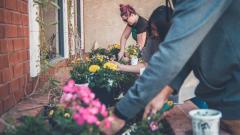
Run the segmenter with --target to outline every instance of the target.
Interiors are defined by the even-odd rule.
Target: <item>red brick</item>
[[[29,38],[25,38],[24,41],[24,43],[25,49],[29,49]]]
[[[21,24],[20,16],[22,16],[20,14],[16,13],[12,13],[12,24]]]
[[[0,55],[0,70],[6,68],[8,68],[9,67],[8,56],[9,55]]]
[[[11,75],[10,70],[10,68],[6,68],[8,69],[4,69],[0,71],[0,84],[5,83],[9,81],[10,81],[11,77],[10,73]]]
[[[6,8],[14,10],[18,9],[17,8],[17,1],[15,0],[6,0]]]
[[[18,32],[18,37],[23,37],[24,35],[23,28],[24,27],[20,26],[17,28]]]
[[[0,22],[3,23],[4,21],[4,9],[0,9]]]
[[[22,15],[21,20],[22,18],[22,23],[25,27],[26,26],[29,24],[28,20],[29,22],[28,17],[27,15]]]
[[[10,87],[11,91],[15,91],[19,89],[19,79],[16,79],[10,82]]]
[[[3,54],[8,53],[9,50],[8,49],[7,40],[4,40],[0,39],[0,54]]]
[[[28,13],[28,7],[27,3],[23,2],[21,4],[21,12],[24,13]]]
[[[7,37],[11,37],[9,38],[13,37],[17,37],[17,26],[7,25],[5,28],[5,36]]]
[[[9,88],[9,84],[4,84],[6,85],[0,85],[0,100],[2,100],[6,98],[8,96],[9,96],[10,93]]]
[[[24,27],[23,32],[24,30],[24,37],[28,37],[29,35],[29,31],[28,27]]]
[[[8,40],[7,42],[8,48],[9,53],[10,52],[14,51],[14,49],[13,40]]]
[[[0,8],[4,8],[5,6],[5,0],[0,0]]]
[[[24,92],[23,89],[19,89],[13,92],[15,97],[17,101],[17,102],[21,100],[24,96]]]
[[[19,56],[20,62],[27,61],[28,59],[28,51],[21,51],[20,53],[19,51]]]
[[[21,5],[22,1],[21,0],[17,0],[17,11],[20,12],[21,12]]]
[[[12,12],[8,11],[9,10],[4,10],[3,15],[4,13],[4,21],[2,22],[7,23],[9,24],[12,23]]]
[[[14,97],[12,95],[3,100],[3,104],[4,112],[8,111],[8,110],[14,106],[15,102]]]
[[[19,52],[17,52],[9,54],[9,63],[10,65],[14,65],[19,62],[20,62],[19,57]]]
[[[24,48],[24,40],[20,39],[15,39],[14,41],[13,39],[14,51],[20,50]]]
[[[4,38],[5,36],[5,29],[3,25],[0,25],[0,39]]]
[[[27,63],[24,63],[24,68],[23,66],[24,70],[24,74],[28,74],[30,71],[30,66],[29,62],[25,62]]]
[[[20,64],[14,65],[13,68],[13,77],[16,78],[22,75],[23,75],[23,65],[21,62]]]

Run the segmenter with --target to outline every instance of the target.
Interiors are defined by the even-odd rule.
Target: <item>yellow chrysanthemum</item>
[[[121,46],[118,44],[114,44],[114,48],[121,49]]]
[[[89,72],[95,73],[96,72],[100,69],[100,66],[96,65],[91,65],[89,68]]]
[[[64,116],[66,118],[70,118],[70,114],[69,113],[65,113]]]
[[[110,50],[111,52],[111,50],[116,48],[117,49],[121,49],[121,46],[118,44],[113,44],[108,46],[108,50]]]
[[[108,62],[106,63],[105,63],[103,67],[109,69],[110,69],[114,71],[118,70],[117,69],[117,65],[113,63],[109,62]]]

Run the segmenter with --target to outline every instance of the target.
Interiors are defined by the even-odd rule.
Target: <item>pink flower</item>
[[[91,107],[93,108],[89,108],[89,112],[90,112],[95,115],[99,113],[99,109],[95,107]]]
[[[83,116],[82,118],[79,114],[75,113],[73,116],[73,118],[79,126],[83,125],[84,123],[84,121]]]
[[[157,122],[153,121],[152,121],[149,126],[152,132],[153,131],[157,131],[159,128],[159,124]]]
[[[103,104],[100,108],[100,113],[103,117],[107,117],[108,116],[108,112],[105,105]]]
[[[82,99],[85,104],[89,104],[91,101],[92,100],[88,97],[83,97]]]
[[[61,98],[61,102],[63,103],[66,102],[70,102],[72,100],[73,96],[72,94],[68,93],[64,93]]]
[[[75,85],[75,81],[73,80],[69,80],[67,86],[72,87],[76,86]]]
[[[109,117],[105,119],[104,122],[104,128],[110,128],[111,126],[111,124],[114,119],[113,117]]]
[[[98,122],[98,120],[96,116],[94,115],[86,115],[87,119],[84,120],[86,120],[88,124],[93,124]]]
[[[101,104],[99,100],[97,99],[98,100],[93,100],[91,103],[92,105],[98,108],[102,107],[101,106]]]

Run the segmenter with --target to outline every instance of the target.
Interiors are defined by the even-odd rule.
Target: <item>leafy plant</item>
[[[7,131],[3,134],[5,135],[52,135],[51,131],[50,133],[50,128],[46,126],[46,124],[43,118],[41,117],[29,117],[27,116],[22,118],[22,123],[23,121],[22,125],[18,126],[16,129]]]
[[[138,46],[133,45],[129,45],[127,49],[127,52],[130,57],[138,57],[138,59],[141,55],[141,53],[139,52],[141,52]]]
[[[72,68],[74,69],[70,71],[70,75],[73,80],[75,80],[76,83],[79,84],[87,83],[88,81],[88,77],[90,73],[88,72],[89,64],[90,63],[82,63],[78,65],[76,65]]]

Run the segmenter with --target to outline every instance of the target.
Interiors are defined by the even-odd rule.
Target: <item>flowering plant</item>
[[[109,112],[107,110],[105,105],[101,103],[98,99],[95,99],[95,94],[91,92],[91,91],[87,85],[75,85],[75,82],[71,79],[66,86],[64,88],[64,94],[62,95],[61,102],[65,107],[65,108],[69,108],[73,113],[72,112],[72,117],[79,126],[84,127],[82,132],[85,132],[91,134],[96,134],[100,131],[98,131],[98,127],[100,126],[100,121],[104,121],[104,125],[105,129],[110,127],[111,120],[109,116]]]
[[[109,57],[113,59],[113,60],[117,60],[118,58],[118,53],[120,52],[121,46],[118,44],[113,44],[108,46]]]
[[[104,48],[98,48],[94,50],[93,50],[89,53],[89,57],[92,58],[97,55],[108,55],[108,50]]]
[[[130,129],[126,130],[132,135],[149,135],[147,134],[156,135],[164,135],[168,133],[169,127],[168,129],[167,125],[164,125],[163,116],[162,118],[163,113],[173,108],[173,101],[167,101],[164,105],[162,109],[158,112],[156,114],[152,114],[146,119],[142,121],[136,123],[132,126],[130,126]]]
[[[74,81],[78,84],[81,84],[88,83],[88,77],[90,74],[89,69],[89,65],[91,65],[87,62],[86,62],[84,63],[83,63],[76,65],[73,66],[73,70],[70,71],[70,75],[73,80],[76,80]]]
[[[89,68],[89,72],[94,73],[96,73],[99,69],[100,71],[100,66],[96,65],[91,65]]]
[[[109,69],[113,71],[116,71],[117,69],[117,65],[111,62],[106,62],[103,66],[104,68]]]
[[[130,57],[138,57],[139,59],[140,55],[140,50],[138,46],[133,45],[129,45],[127,49],[127,52]]]

